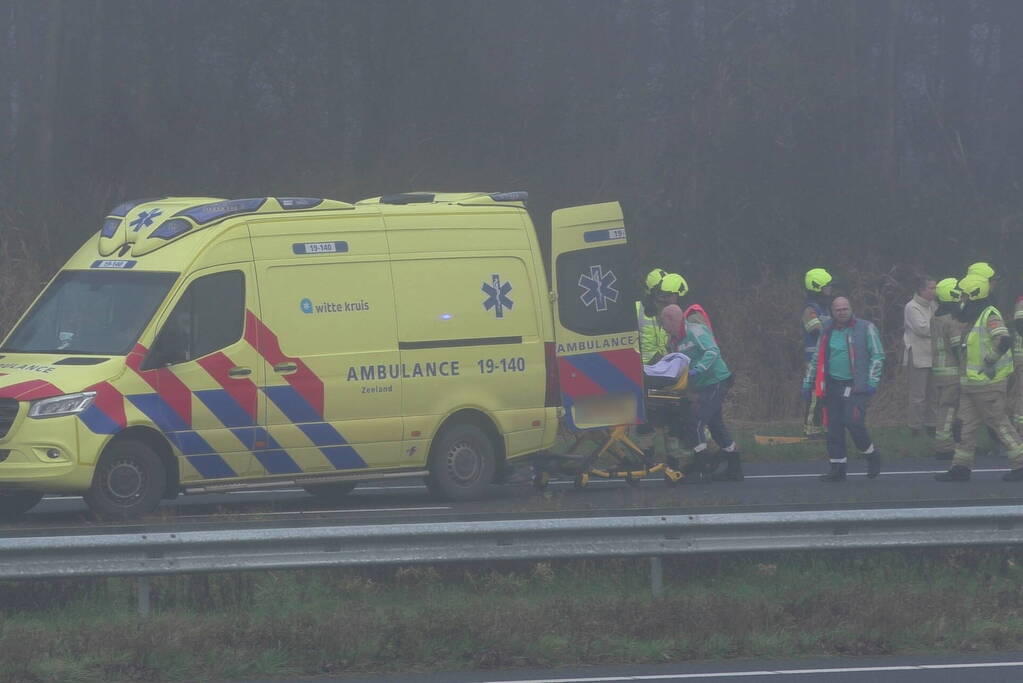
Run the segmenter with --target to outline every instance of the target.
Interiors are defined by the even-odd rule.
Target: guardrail
[[[160,574],[471,561],[650,556],[653,593],[662,591],[660,558],[667,555],[732,552],[1016,544],[1023,542],[1023,506],[993,506],[989,507],[665,515],[527,520],[395,524],[200,531],[180,531],[32,537],[0,539],[0,579],[59,578],[121,575],[138,577],[139,612],[149,613],[148,576]]]

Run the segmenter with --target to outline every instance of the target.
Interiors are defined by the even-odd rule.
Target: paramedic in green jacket
[[[848,429],[855,445],[867,459],[867,478],[877,478],[881,469],[880,454],[871,439],[866,426],[866,413],[869,397],[875,393],[883,371],[884,353],[879,334],[872,323],[854,317],[849,299],[838,296],[831,304],[832,320],[824,325],[803,384],[803,397],[808,400],[812,391],[824,404],[825,422],[827,426],[826,446],[830,464],[829,472],[819,478],[827,483],[845,481],[847,470],[846,441],[845,433]]]
[[[710,431],[712,437],[721,450],[726,466],[722,473],[715,473],[711,479],[719,481],[739,481],[743,479],[740,452],[723,419],[723,403],[732,384],[732,374],[725,362],[711,329],[706,325],[686,319],[680,306],[672,305],[665,308],[660,315],[661,325],[670,333],[669,350],[681,352],[689,357],[689,390],[696,394],[693,423],[690,428],[696,471],[712,471],[717,465],[717,459],[707,453],[706,430]]]

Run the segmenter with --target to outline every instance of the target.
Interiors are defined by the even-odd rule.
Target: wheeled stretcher
[[[668,484],[677,484],[685,478],[685,474],[671,463],[656,460],[652,453],[644,452],[629,436],[629,425],[618,425],[613,427],[572,433],[562,426],[561,435],[570,443],[563,452],[547,452],[535,456],[533,463],[533,485],[541,490],[546,488],[552,477],[571,477],[576,488],[585,488],[594,477],[607,480],[621,479],[635,486],[641,478],[661,472]],[[689,375],[683,372],[678,379],[648,377],[644,389],[644,398],[651,421],[660,421],[664,415],[680,409],[688,409],[688,401],[685,394]]]

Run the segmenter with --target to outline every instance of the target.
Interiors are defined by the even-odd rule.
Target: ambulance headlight
[[[32,402],[27,415],[32,418],[46,418],[77,414],[87,409],[94,401],[96,393],[91,391],[37,400]]]

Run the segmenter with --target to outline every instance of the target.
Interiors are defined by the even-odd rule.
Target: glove
[[[995,361],[985,358],[982,371],[989,379],[994,379],[996,371],[995,366]]]
[[[876,394],[877,388],[873,386],[868,385],[864,392],[863,393],[867,396],[872,396]]]
[[[700,374],[698,370],[691,368],[690,367],[689,374],[688,372],[690,379],[694,379]]]
[[[803,397],[804,402],[809,402],[811,398],[811,388],[803,388],[801,391],[802,399]]]

